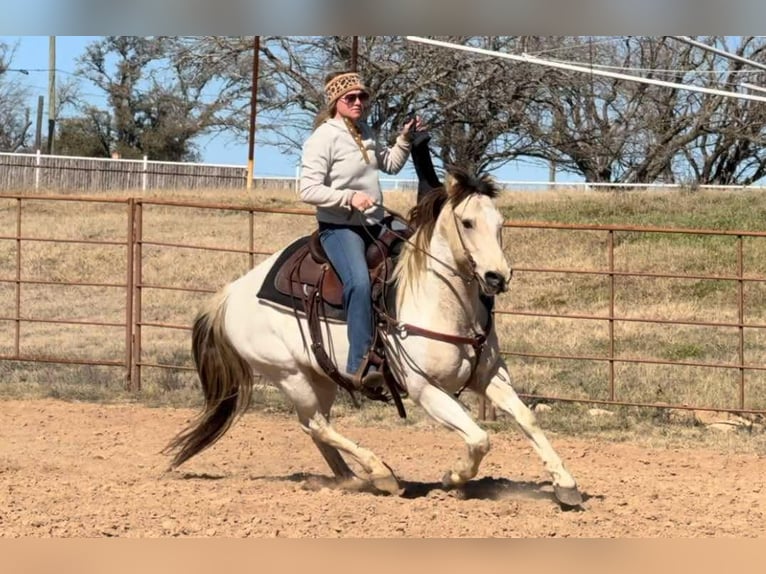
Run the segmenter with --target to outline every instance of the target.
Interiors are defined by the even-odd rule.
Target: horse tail
[[[192,336],[192,352],[204,395],[205,403],[203,412],[174,438],[163,451],[164,455],[176,451],[169,469],[177,467],[214,443],[223,436],[235,420],[247,410],[252,396],[252,372],[246,360],[237,352],[225,332],[224,322],[227,300],[227,292],[220,292],[195,319]]]

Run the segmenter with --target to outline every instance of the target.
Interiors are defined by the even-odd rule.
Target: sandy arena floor
[[[492,448],[478,475],[461,496],[441,490],[438,480],[464,447],[458,438],[445,431],[401,425],[390,428],[362,428],[340,419],[337,429],[380,455],[406,484],[409,496],[402,498],[336,489],[323,459],[292,417],[250,413],[237,423],[219,443],[172,473],[163,472],[169,460],[158,452],[194,413],[184,409],[153,409],[135,405],[100,405],[43,400],[0,402],[0,537],[174,537],[695,537],[766,537],[766,458],[755,455],[726,454],[698,449],[653,448],[549,436],[585,495],[584,511],[562,511],[553,500],[550,482],[539,460],[523,437],[513,432],[491,433]]]

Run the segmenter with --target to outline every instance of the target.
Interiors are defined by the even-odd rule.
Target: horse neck
[[[448,333],[471,335],[482,322],[479,312],[479,292],[477,282],[466,280],[464,271],[460,270],[452,252],[448,238],[435,231],[428,246],[429,256],[425,258],[423,266],[418,272],[418,277],[409,285],[402,298],[400,320],[407,322],[429,322]]]

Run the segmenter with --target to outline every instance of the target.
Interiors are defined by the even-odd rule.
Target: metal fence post
[[[615,339],[614,335],[615,315],[615,288],[614,245],[614,230],[608,230],[608,255],[609,277],[609,315],[608,319],[609,345],[608,353],[609,357],[609,400],[615,401]]]
[[[133,350],[133,313],[134,289],[134,259],[133,255],[135,240],[134,218],[135,216],[135,200],[131,196],[127,203],[127,220],[126,257],[127,261],[126,266],[126,343],[125,351],[126,357],[126,389],[132,392]]]
[[[745,351],[744,330],[744,271],[743,236],[738,234],[737,239],[737,287],[738,309],[738,333],[739,337],[738,346],[739,374],[739,408],[745,409],[745,359],[744,355]]]
[[[248,269],[253,269],[255,265],[255,249],[254,216],[254,211],[250,209],[249,214],[249,256],[249,265]]]
[[[132,386],[135,391],[141,391],[141,361],[142,343],[141,339],[142,303],[142,235],[143,207],[142,203],[139,199],[135,204],[134,227],[134,258],[133,289],[134,294],[132,359],[131,363],[132,377]]]
[[[17,207],[16,226],[16,260],[15,264],[16,268],[15,273],[15,318],[14,341],[14,353],[17,358],[20,356],[20,336],[21,314],[20,308],[21,304],[21,264],[22,260],[21,253],[22,241],[21,243],[22,217],[22,200],[19,196],[16,203]]]

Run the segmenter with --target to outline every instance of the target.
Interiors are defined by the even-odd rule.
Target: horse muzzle
[[[489,271],[484,274],[483,281],[485,289],[487,295],[493,295],[507,291],[508,287],[509,277],[508,279],[499,273],[491,271]]]

